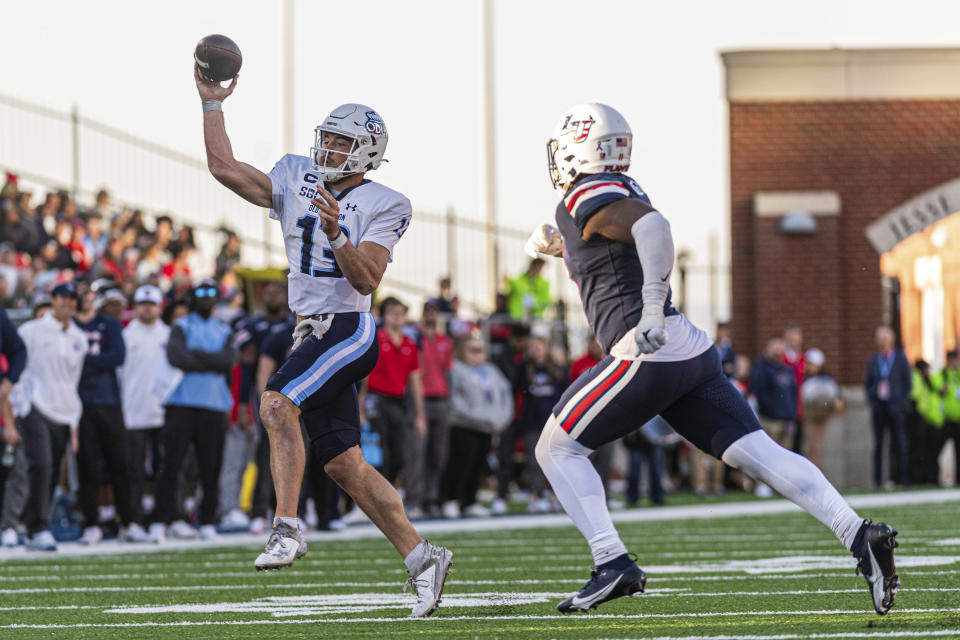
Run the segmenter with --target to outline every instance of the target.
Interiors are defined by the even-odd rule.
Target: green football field
[[[903,585],[892,612],[882,618],[874,613],[864,579],[854,575],[854,562],[826,527],[779,501],[636,510],[621,516],[617,527],[649,576],[646,595],[609,602],[588,615],[560,616],[554,605],[582,585],[589,576],[590,554],[576,530],[558,517],[541,518],[547,528],[526,517],[469,523],[423,525],[431,540],[454,549],[454,566],[439,610],[430,620],[407,619],[414,596],[402,593],[404,566],[387,542],[363,530],[310,540],[309,554],[285,571],[257,574],[251,564],[262,545],[218,546],[203,543],[139,553],[118,553],[105,546],[94,555],[64,547],[59,555],[29,557],[21,550],[0,557],[0,638],[445,638],[872,638],[960,638],[960,491],[929,492],[860,496],[853,500],[860,513],[891,524],[900,530],[897,561]]]

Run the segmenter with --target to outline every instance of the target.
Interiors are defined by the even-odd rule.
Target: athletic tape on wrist
[[[216,111],[222,111],[222,105],[221,101],[215,100],[202,100],[202,106],[203,112]]]
[[[347,237],[341,229],[336,236],[328,241],[332,250],[336,250],[344,246],[348,241]]]

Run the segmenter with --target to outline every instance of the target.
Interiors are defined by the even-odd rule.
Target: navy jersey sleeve
[[[581,232],[589,219],[600,210],[611,203],[627,198],[637,198],[650,205],[650,200],[637,183],[630,178],[621,174],[596,174],[578,182],[565,196],[563,203],[568,213],[574,220],[577,227]]]
[[[86,355],[86,364],[90,366],[97,371],[111,370],[123,364],[125,359],[125,345],[122,334],[122,327],[118,321],[111,317],[103,316],[105,330],[100,342],[99,353]]]
[[[25,345],[11,321],[4,310],[0,308],[0,351],[7,357],[8,369],[2,377],[6,377],[13,383],[17,382],[26,365],[27,353]]]
[[[261,353],[271,358],[276,362],[278,367],[286,360],[287,352],[292,345],[292,336],[290,331],[277,331],[268,335],[262,346]]]

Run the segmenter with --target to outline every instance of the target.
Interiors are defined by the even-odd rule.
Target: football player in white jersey
[[[592,451],[629,433],[659,414],[694,445],[777,490],[829,527],[856,558],[868,584],[876,612],[884,615],[892,606],[900,583],[894,561],[896,529],[860,518],[812,462],[779,446],[763,430],[745,400],[722,373],[718,353],[706,335],[671,305],[669,283],[675,253],[669,223],[652,205],[644,190],[625,173],[629,168],[633,133],[622,115],[607,105],[592,103],[572,106],[559,121],[547,146],[550,178],[562,198],[555,211],[556,225],[541,225],[526,244],[527,253],[562,257],[579,291],[590,325],[608,355],[567,389],[545,425],[536,448],[536,457],[561,504],[589,543],[596,566],[586,586],[557,605],[562,613],[588,611],[609,600],[642,592],[647,578],[628,553],[612,523],[600,478],[588,457]]]
[[[453,554],[422,539],[407,520],[399,494],[361,455],[356,384],[369,374],[378,359],[376,328],[370,312],[371,294],[378,287],[394,247],[410,224],[411,208],[407,197],[364,177],[383,162],[388,135],[379,113],[361,104],[345,104],[333,110],[316,129],[310,156],[285,155],[268,174],[235,159],[225,130],[222,103],[236,88],[236,76],[228,87],[204,80],[195,67],[195,79],[202,102],[208,167],[216,179],[249,202],[270,209],[270,217],[281,222],[290,270],[288,286],[290,306],[297,315],[294,350],[269,381],[261,399],[260,414],[270,440],[272,473],[277,497],[276,517],[265,551],[254,562],[258,570],[288,567],[307,550],[298,526],[297,509],[305,457],[300,418],[310,436],[313,455],[322,460],[326,471],[355,501],[399,551],[408,568],[409,583],[418,594],[412,617],[425,617],[436,611]]]

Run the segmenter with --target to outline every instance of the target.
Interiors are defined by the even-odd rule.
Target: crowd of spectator
[[[251,301],[238,292],[239,238],[227,231],[212,273],[205,273],[195,256],[192,230],[160,216],[149,231],[141,212],[114,208],[106,190],[86,209],[65,193],[49,193],[38,208],[10,175],[0,194],[0,302],[32,316],[18,328],[0,311],[0,408],[4,448],[0,468],[0,544],[50,550],[71,531],[85,544],[96,545],[107,533],[129,542],[158,541],[167,537],[215,539],[222,530],[267,531],[274,500],[267,436],[259,418],[259,398],[269,378],[291,353],[293,323],[283,281],[261,283]],[[363,456],[402,492],[410,519],[499,516],[512,510],[541,513],[560,510],[533,455],[543,424],[567,387],[604,357],[602,347],[592,338],[583,353],[571,358],[564,326],[544,322],[545,311],[560,304],[552,300],[541,260],[533,260],[522,274],[509,281],[492,314],[474,321],[460,316],[459,300],[446,277],[412,323],[406,303],[390,296],[375,304],[380,352],[379,364],[359,388]],[[892,440],[890,477],[899,485],[938,481],[937,455],[950,438],[960,455],[960,358],[951,351],[944,371],[934,372],[921,360],[912,370],[889,329],[881,328],[866,372],[866,393],[873,416],[875,485],[884,486],[883,443],[888,431]],[[823,351],[805,347],[802,328],[793,324],[768,342],[754,362],[734,349],[728,324],[717,326],[716,343],[725,373],[753,407],[763,428],[783,446],[801,452],[822,468],[824,440],[832,415],[845,409],[840,387],[829,375]],[[670,491],[686,487],[699,495],[736,489],[772,493],[687,443],[659,418],[592,454],[612,507],[665,504]],[[308,465],[299,508],[304,527],[336,529],[366,518],[308,456]],[[625,478],[614,472],[616,458],[626,461]]]

